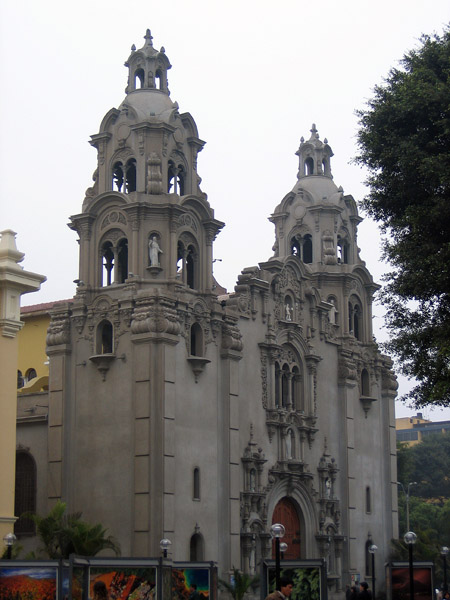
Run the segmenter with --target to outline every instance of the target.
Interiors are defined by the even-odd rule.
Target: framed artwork
[[[209,600],[211,594],[210,585],[210,568],[172,567],[172,596],[173,600]]]
[[[58,566],[43,566],[37,565],[30,565],[0,566],[0,600],[20,599],[23,598],[27,600],[57,600],[58,580]]]

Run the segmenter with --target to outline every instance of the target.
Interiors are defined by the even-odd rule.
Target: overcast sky
[[[73,297],[78,270],[78,246],[75,234],[66,226],[70,215],[79,213],[96,164],[96,151],[88,144],[89,136],[98,132],[103,115],[123,100],[128,70],[123,66],[133,44],[141,48],[146,28],[151,28],[155,49],[164,46],[172,67],[168,74],[172,100],[179,102],[180,112],[190,112],[198,124],[199,134],[207,143],[199,157],[198,171],[216,217],[226,223],[214,246],[216,280],[231,290],[241,269],[269,259],[274,239],[274,226],[266,219],[295,183],[299,159],[295,156],[301,136],[308,137],[312,122],[316,123],[321,139],[326,137],[334,152],[332,167],[335,182],[358,201],[365,195],[365,173],[350,161],[356,155],[357,108],[363,108],[373,89],[408,50],[417,47],[421,33],[441,33],[450,19],[449,0],[308,1],[300,0],[231,0],[219,2],[214,0],[127,0],[79,0],[73,3],[56,0],[5,0],[0,8],[1,106],[0,166],[0,229],[10,228],[17,232],[17,248],[25,253],[24,268],[48,276],[40,292],[23,296],[23,305]],[[387,267],[380,262],[380,240],[377,227],[366,219],[358,229],[362,257],[377,282]],[[382,307],[374,306],[374,323],[377,339],[384,339]],[[428,413],[433,420],[450,419],[450,409]],[[403,406],[398,406],[398,417],[415,413]],[[409,385],[402,380],[400,392]]]

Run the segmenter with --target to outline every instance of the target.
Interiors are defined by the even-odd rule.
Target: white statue
[[[291,313],[292,310],[289,304],[286,304],[285,307],[285,317],[286,321],[290,321],[292,320]]]
[[[160,266],[159,263],[159,254],[163,252],[159,246],[156,236],[152,236],[150,240],[149,241],[149,252],[150,266]]]

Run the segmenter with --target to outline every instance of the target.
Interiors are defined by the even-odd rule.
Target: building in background
[[[426,435],[443,434],[450,432],[450,421],[433,422],[423,418],[422,413],[417,413],[417,415],[412,417],[402,417],[396,419],[396,433],[397,441],[411,445],[421,442]]]
[[[331,167],[332,150],[313,125],[309,139],[302,139],[298,150],[299,168],[294,186],[274,210],[275,241],[267,241],[269,259],[241,271],[234,292],[220,295],[212,274],[214,240],[222,227],[200,185],[196,159],[203,146],[194,119],[170,99],[166,72],[172,67],[164,49],[156,50],[149,30],[143,47],[129,55],[127,95],[119,108],[108,111],[91,142],[98,152],[93,186],[88,189],[79,214],[71,217],[71,227],[79,236],[80,266],[76,296],[53,307],[47,337],[49,372],[48,390],[20,395],[19,438],[37,465],[36,506],[50,508],[59,498],[68,503],[69,511],[82,511],[87,521],[100,522],[118,539],[124,556],[158,556],[162,537],[170,539],[173,560],[213,560],[224,575],[233,565],[254,573],[262,558],[272,556],[271,523],[281,522],[286,526],[287,558],[324,558],[327,562],[330,593],[337,598],[352,577],[371,578],[370,544],[379,546],[379,580],[392,537],[397,535],[397,488],[394,402],[397,386],[390,359],[380,354],[372,335],[372,296],[377,287],[359,255],[356,230],[361,220],[354,200],[333,182]],[[224,184],[236,195],[233,174],[224,167]]]
[[[39,290],[41,284],[46,280],[44,276],[24,270],[19,264],[25,255],[17,250],[15,238],[16,233],[10,230],[5,230],[0,233],[0,358],[1,372],[0,401],[0,471],[1,475],[0,498],[0,539],[2,544],[4,535],[12,533],[16,519],[14,508],[16,437],[16,414],[18,347],[18,334],[23,324],[20,318],[20,300],[22,295]]]

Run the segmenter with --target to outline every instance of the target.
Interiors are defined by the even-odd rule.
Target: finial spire
[[[310,139],[312,140],[314,139],[318,139],[319,137],[318,131],[314,122],[312,125],[312,126],[311,130],[310,130],[312,134]]]
[[[153,37],[151,34],[151,30],[149,29],[146,30],[146,36],[145,34],[144,38],[146,41],[145,45],[148,46],[152,46],[153,48],[153,41],[152,43]]]

